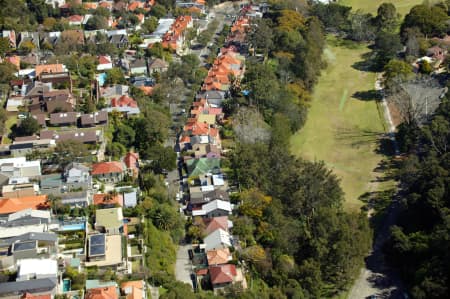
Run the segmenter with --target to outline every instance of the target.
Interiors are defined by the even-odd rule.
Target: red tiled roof
[[[42,73],[56,73],[63,72],[63,65],[61,64],[44,64],[42,65],[37,65],[35,68],[36,77],[40,77],[38,76]]]
[[[223,248],[225,249],[212,250],[208,251],[207,254],[208,265],[216,265],[225,264],[229,262],[231,254],[229,249],[227,248]]]
[[[121,163],[116,161],[112,161],[114,162],[106,162],[96,163],[92,165],[92,175],[96,175],[112,173],[119,173],[123,172],[123,167]]]
[[[111,106],[114,107],[132,107],[137,108],[138,106],[137,102],[132,98],[125,95],[124,95],[119,98],[120,99],[113,98],[111,101]]]
[[[123,199],[122,195],[118,194],[114,196],[113,196],[110,194],[105,194],[101,193],[103,194],[94,194],[93,199],[94,206],[95,205],[112,205],[117,204],[121,206],[123,206]]]
[[[102,287],[100,288],[88,289],[86,292],[85,298],[88,299],[118,299],[117,290],[115,286],[110,286],[106,287]]]
[[[137,163],[139,159],[139,154],[137,153],[132,152],[128,152],[124,158],[124,162],[128,169],[137,169]]]
[[[48,199],[47,195],[39,195],[35,196],[30,196],[15,198],[6,198],[0,199],[0,214],[7,214],[14,213],[26,209],[34,209],[36,210],[49,209]]]
[[[69,22],[81,22],[83,20],[83,16],[79,15],[73,15],[68,17]]]
[[[99,56],[98,60],[99,64],[107,64],[111,63],[111,59],[107,56]]]
[[[22,299],[51,299],[51,294],[34,295],[29,293],[25,293],[21,298]]]
[[[218,229],[222,229],[226,231],[228,231],[228,217],[226,216],[222,216],[220,217],[215,217],[210,220],[209,219],[205,221],[206,226],[205,231],[206,235],[208,235]]]
[[[211,283],[214,285],[215,284],[220,284],[233,282],[233,277],[237,275],[235,265],[229,264],[224,264],[226,265],[215,266],[211,266],[209,267],[209,271],[211,279]]]
[[[121,286],[122,293],[125,293],[127,299],[142,299],[143,295],[144,285],[142,280],[138,280],[140,281],[130,281],[122,283]]]

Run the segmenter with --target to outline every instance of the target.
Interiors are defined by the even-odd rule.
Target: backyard
[[[309,160],[321,160],[341,178],[346,200],[345,207],[351,210],[360,208],[363,203],[357,199],[366,192],[377,191],[385,187],[371,181],[382,174],[373,172],[383,157],[378,153],[379,139],[385,131],[385,125],[383,111],[377,103],[374,91],[375,74],[364,70],[364,65],[362,55],[369,52],[367,45],[345,42],[329,37],[327,41],[328,46],[324,54],[329,66],[323,71],[315,88],[307,121],[304,127],[294,135],[291,141],[293,153]]]

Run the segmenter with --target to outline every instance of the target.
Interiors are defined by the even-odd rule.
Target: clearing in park
[[[363,203],[357,199],[365,192],[378,191],[383,187],[372,181],[381,174],[373,172],[384,156],[378,152],[379,139],[385,132],[385,123],[383,111],[380,105],[376,103],[374,92],[375,74],[364,70],[364,65],[362,55],[370,51],[366,45],[344,42],[347,44],[330,37],[327,40],[327,47],[324,54],[329,66],[323,70],[313,94],[313,98],[305,126],[291,138],[292,153],[309,160],[323,160],[330,169],[342,179],[341,185],[345,193],[346,203],[346,208],[352,210],[360,208]]]
[[[393,3],[396,7],[398,12],[404,17],[414,5],[422,4],[424,1],[422,0],[340,0],[339,3],[340,4],[352,7],[354,11],[360,9],[364,12],[370,12],[368,13],[376,14],[378,7],[383,3]],[[431,2],[435,0],[431,0]]]

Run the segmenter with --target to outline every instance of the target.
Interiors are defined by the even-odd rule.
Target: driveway
[[[177,280],[188,284],[192,286],[192,281],[190,276],[191,274],[191,268],[192,270],[191,262],[189,258],[188,251],[191,247],[191,245],[180,245],[177,252],[177,256],[175,268],[175,272],[176,278]]]

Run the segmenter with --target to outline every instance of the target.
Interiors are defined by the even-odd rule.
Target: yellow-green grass
[[[424,0],[340,0],[339,3],[344,5],[351,6],[355,10],[361,9],[362,11],[371,13],[375,15],[379,5],[385,2],[389,3],[393,3],[396,7],[398,12],[403,16],[405,16],[413,6],[424,3]],[[433,0],[428,0],[428,3],[435,1]]]
[[[362,206],[362,202],[358,200],[359,196],[368,191],[378,191],[380,185],[371,183],[375,177],[374,169],[384,156],[376,153],[379,138],[385,131],[385,123],[383,113],[376,101],[371,99],[361,100],[352,96],[357,92],[365,92],[374,90],[375,74],[358,70],[352,67],[355,63],[361,62],[363,54],[370,51],[365,45],[354,44],[343,46],[334,38],[328,37],[325,55],[329,66],[323,71],[313,94],[313,98],[305,126],[291,138],[292,153],[309,160],[323,160],[337,175],[342,180],[341,185],[345,193],[345,207],[350,210],[356,210]]]
[[[5,133],[3,137],[2,142],[4,144],[10,144],[11,142],[10,138],[9,140],[9,135],[11,132],[11,127],[16,124],[17,124],[18,118],[17,120],[17,115],[9,115],[6,121],[5,122]]]

